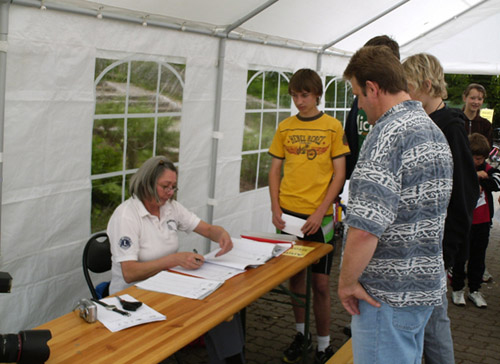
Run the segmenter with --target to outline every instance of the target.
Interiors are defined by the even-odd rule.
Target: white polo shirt
[[[110,288],[110,295],[131,285],[124,281],[120,263],[124,261],[150,261],[177,252],[179,245],[177,231],[183,231],[189,233],[198,226],[200,219],[193,213],[188,210],[175,200],[169,201],[160,208],[160,218],[150,214],[139,199],[132,197],[125,201],[115,209],[109,221],[107,231],[110,241],[112,257],[112,276]]]

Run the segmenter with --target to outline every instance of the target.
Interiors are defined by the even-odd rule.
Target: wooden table
[[[115,363],[157,363],[179,350],[218,324],[239,311],[300,271],[306,268],[332,250],[331,245],[309,242],[299,242],[300,245],[316,247],[313,251],[301,258],[282,256],[272,259],[264,265],[241,274],[228,280],[215,292],[203,300],[197,300],[140,289],[134,286],[120,292],[120,294],[129,294],[161,313],[167,316],[167,320],[138,326],[112,333],[99,322],[90,324],[81,319],[75,311],[37,327],[37,329],[50,329],[53,338],[48,342],[51,352],[47,364],[64,363]]]

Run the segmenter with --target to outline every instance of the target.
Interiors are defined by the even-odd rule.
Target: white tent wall
[[[93,116],[95,104],[94,87],[95,57],[111,57],[119,59],[182,61],[186,64],[179,161],[179,200],[203,219],[207,219],[213,129],[214,121],[219,38],[84,16],[12,5],[10,9],[8,42],[3,199],[0,269],[13,275],[12,293],[0,295],[0,332],[10,332],[34,327],[71,310],[77,299],[89,296],[81,267],[81,253],[90,233],[91,184],[90,177]],[[272,231],[268,188],[244,193],[239,192],[240,170],[248,69],[254,67],[292,72],[301,67],[315,68],[317,60],[315,53],[226,40],[222,89],[222,98],[215,196],[214,223],[222,225],[235,237],[243,230]],[[196,234],[181,234],[182,249],[203,248],[206,242]]]

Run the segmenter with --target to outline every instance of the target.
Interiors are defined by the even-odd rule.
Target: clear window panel
[[[259,171],[258,182],[258,188],[260,188],[268,186],[268,179],[272,158],[267,152],[263,152],[265,153],[260,153]]]
[[[95,113],[96,115],[105,114],[119,114],[125,112],[126,91],[128,63],[123,63],[111,69],[105,74],[96,87],[96,106]],[[105,59],[96,59],[96,74],[99,75],[106,67],[110,65],[113,61]]]
[[[106,230],[108,221],[116,207],[121,203],[122,191],[122,176],[117,177],[102,179],[92,181],[92,198],[91,221],[91,225],[92,233],[104,230]]]
[[[280,80],[280,103],[279,107],[282,109],[283,108],[291,108],[291,106],[292,100],[290,94],[289,96],[288,87],[289,83],[287,79],[281,75]],[[290,79],[291,75],[287,74]]]
[[[156,96],[158,77],[158,65],[156,62],[134,61],[131,64],[131,71],[129,91],[129,106],[128,113],[154,113],[156,106]]]
[[[278,72],[266,72],[264,91],[264,109],[275,109],[278,107],[277,102],[278,102],[279,76]]]
[[[341,81],[337,81],[337,108],[345,108],[350,106],[351,105],[347,105],[346,102],[347,100],[345,99],[346,93],[346,86],[345,82]]]
[[[158,112],[179,112],[182,110],[182,106],[183,88],[181,83],[174,73],[166,67],[162,66],[161,68],[160,89],[158,103]],[[184,75],[184,67],[181,65],[177,65],[176,70],[182,78]]]
[[[245,123],[243,139],[243,151],[255,150],[259,148],[260,126],[261,118],[261,113],[246,113],[245,118]]]
[[[175,163],[179,161],[180,130],[180,125],[181,121],[180,117],[164,117],[158,119],[157,136],[156,155],[162,155],[167,157],[171,161]]]
[[[137,119],[128,119],[127,134],[126,169],[132,169],[139,168],[146,160],[153,156],[154,126],[154,118],[139,118]]]
[[[263,123],[261,141],[261,149],[269,148],[273,139],[276,129],[277,112],[266,112],[263,116]]]
[[[94,121],[92,145],[92,169],[91,173],[94,175],[104,173],[114,172],[122,170],[123,166],[122,164],[124,133],[123,129],[124,121],[123,119],[98,119]]]
[[[336,99],[335,90],[336,92],[336,81],[332,81],[328,87],[325,91],[324,97],[325,103],[325,108],[331,109],[336,107],[335,103]],[[328,85],[328,81],[329,83],[332,78],[327,76],[326,80],[326,84]]]
[[[257,164],[258,154],[252,154],[248,155],[242,155],[242,162],[240,176],[240,192],[243,192],[255,189],[256,178]]]
[[[246,108],[247,110],[256,109],[260,109],[262,104],[262,99],[263,77],[263,73],[261,73],[247,86]],[[247,82],[251,80],[251,79],[258,71],[249,71],[248,74]]]

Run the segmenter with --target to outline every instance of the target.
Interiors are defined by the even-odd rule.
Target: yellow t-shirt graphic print
[[[337,119],[325,114],[320,114],[317,118],[302,120],[295,116],[289,117],[280,123],[273,139],[269,152],[272,156],[284,160],[284,175],[281,181],[279,197],[281,207],[292,212],[309,215],[314,212],[324,199],[329,185],[334,174],[332,159],[349,154],[349,150],[341,123]],[[332,208],[326,214],[332,214]]]

